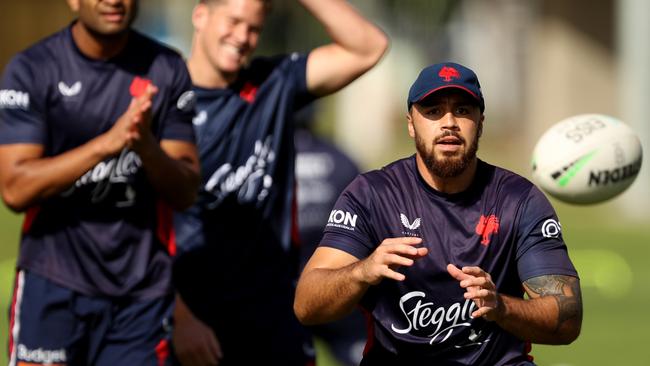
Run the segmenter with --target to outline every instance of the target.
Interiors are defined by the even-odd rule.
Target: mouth
[[[103,19],[110,23],[121,23],[123,22],[126,15],[125,12],[121,11],[112,11],[108,12],[101,12],[100,14]]]
[[[244,47],[238,47],[234,45],[230,44],[226,44],[224,45],[224,49],[228,54],[233,57],[240,58],[245,57],[246,51]]]
[[[436,139],[435,144],[436,148],[444,153],[456,153],[461,150],[464,143],[464,141],[461,137],[452,135],[447,135]]]
[[[439,145],[462,145],[463,143],[462,139],[458,137],[454,136],[445,136],[440,138],[436,139],[435,143]]]

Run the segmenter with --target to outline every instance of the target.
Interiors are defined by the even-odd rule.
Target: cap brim
[[[460,89],[466,92],[472,96],[480,105],[482,105],[481,100],[476,94],[467,88],[461,85],[453,84],[450,84],[442,86],[435,88],[427,92],[422,96],[420,97],[415,101],[410,104],[413,104],[418,103],[430,96],[432,94],[436,92],[444,89],[453,88]]]

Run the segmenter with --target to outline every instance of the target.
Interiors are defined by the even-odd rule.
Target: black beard
[[[416,134],[415,138],[416,148],[419,154],[422,158],[430,174],[443,178],[449,178],[456,177],[465,171],[476,157],[479,143],[479,135],[476,136],[466,153],[459,157],[445,157],[442,159],[438,159],[435,155],[432,147],[431,151],[427,151],[424,141]],[[448,131],[441,137],[450,136],[454,136],[459,139],[465,144],[465,140],[460,135],[454,132]]]

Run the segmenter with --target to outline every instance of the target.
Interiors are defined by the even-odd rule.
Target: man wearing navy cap
[[[409,135],[415,140],[416,154],[397,161],[381,169],[359,175],[340,196],[331,212],[320,245],[306,266],[298,285],[294,307],[298,319],[305,324],[318,324],[338,319],[359,305],[371,315],[371,328],[362,365],[533,365],[530,343],[569,344],[579,336],[582,318],[582,304],[578,277],[562,237],[558,217],[542,192],[522,176],[479,160],[476,155],[483,125],[485,104],[477,75],[469,69],[456,63],[440,63],[423,69],[409,91],[407,120]]]

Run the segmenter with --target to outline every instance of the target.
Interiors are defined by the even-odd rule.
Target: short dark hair
[[[265,11],[267,14],[271,11],[272,7],[272,0],[256,0],[263,3]],[[229,0],[199,0],[199,3],[211,5],[223,3]]]

